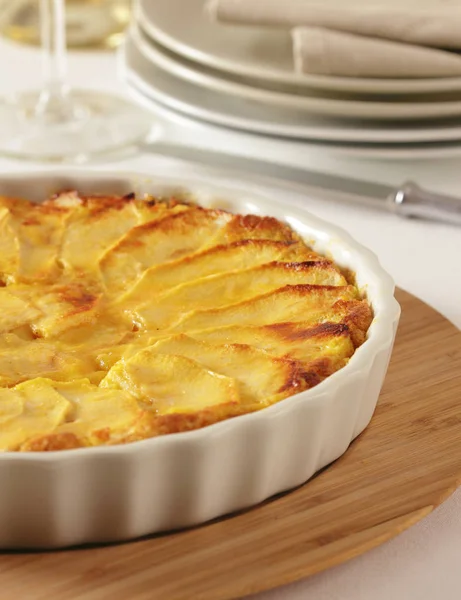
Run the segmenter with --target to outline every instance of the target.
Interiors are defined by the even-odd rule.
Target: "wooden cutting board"
[[[5,553],[0,556],[0,599],[8,600],[227,600],[275,587],[310,575],[352,558],[393,537],[428,514],[461,484],[461,332],[435,311],[408,293],[398,291],[398,299],[402,306],[402,317],[391,364],[375,415],[369,427],[351,446],[345,455],[306,484],[293,491],[240,514],[187,531],[157,536],[126,544],[44,553]]]

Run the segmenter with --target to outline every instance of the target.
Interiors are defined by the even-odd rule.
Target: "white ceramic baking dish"
[[[394,285],[373,254],[354,241],[347,233],[315,217],[306,211],[283,203],[283,193],[274,189],[273,198],[248,192],[243,185],[221,188],[218,179],[174,181],[151,175],[65,171],[0,176],[0,194],[28,197],[37,201],[56,191],[75,188],[85,192],[125,193],[130,192],[160,194],[180,191],[191,195],[204,206],[217,206],[240,213],[269,214],[287,222],[319,252],[328,254],[340,265],[356,272],[357,283],[372,304],[375,316],[366,342],[357,350],[347,366],[314,388],[256,413],[235,418],[195,431],[164,436],[126,445],[45,453],[0,453],[0,548],[51,548],[87,543],[125,540],[155,532],[191,526],[256,504],[276,494],[306,482],[314,473],[342,455],[371,419],[388,365],[400,312],[399,306],[394,298]]]

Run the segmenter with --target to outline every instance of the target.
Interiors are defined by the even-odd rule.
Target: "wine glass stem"
[[[45,84],[36,107],[36,114],[51,122],[67,122],[80,117],[79,110],[69,96],[69,87],[66,82],[67,70],[67,60],[65,14],[64,0],[40,0],[41,39],[42,44]]]
[[[48,87],[51,91],[60,93],[65,86],[65,80],[67,73],[65,16],[64,11],[64,0],[41,0],[41,32],[44,61],[44,70],[46,79],[48,83]]]

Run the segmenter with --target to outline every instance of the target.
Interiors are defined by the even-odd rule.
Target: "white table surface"
[[[452,497],[421,522],[391,541],[347,563],[302,581],[254,597],[260,600],[402,600],[459,600],[461,596],[461,487]],[[303,203],[313,212],[345,228],[360,241],[376,252],[385,268],[391,273],[398,285],[424,300],[461,328],[461,228],[438,224],[403,220],[391,214],[353,205],[339,203],[311,195],[307,197],[297,193],[285,192],[283,201]],[[184,143],[188,142],[231,152],[240,152],[257,157],[264,155],[283,162],[305,166],[314,170],[326,171],[396,185],[409,177],[432,189],[461,196],[461,158],[414,161],[382,161],[349,157],[312,148],[281,152],[277,144],[263,139],[178,120],[163,130],[166,138]],[[39,52],[13,45],[0,40],[0,94],[41,84]],[[124,89],[117,79],[115,56],[103,53],[74,53],[70,60],[70,76],[73,84],[82,87],[110,90],[123,95]],[[127,158],[114,164],[100,164],[97,168],[135,170],[153,173],[158,165],[176,166],[174,161],[150,153]],[[0,173],[29,169],[43,169],[43,165],[20,163],[0,158]],[[180,165],[182,175],[193,170],[186,165]]]

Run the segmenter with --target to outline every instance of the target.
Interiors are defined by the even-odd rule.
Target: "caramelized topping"
[[[364,342],[372,317],[369,305],[333,262],[313,252],[288,225],[268,216],[240,215],[203,208],[176,198],[136,198],[134,194],[119,196],[82,196],[72,189],[36,205],[24,200],[0,198],[0,428],[0,450],[49,451],[134,441],[168,433],[187,431],[260,409],[314,386],[348,363],[357,346]]]

